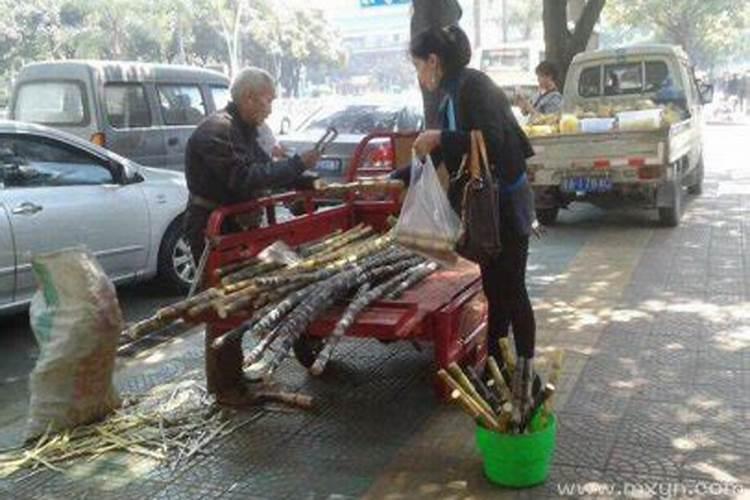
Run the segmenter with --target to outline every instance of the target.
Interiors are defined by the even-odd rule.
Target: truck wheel
[[[293,342],[293,351],[298,362],[306,368],[309,368],[313,365],[324,345],[324,339],[307,335],[301,335]]]
[[[688,193],[692,195],[701,195],[703,190],[704,172],[704,164],[702,156],[700,158],[693,177],[693,182],[687,189]]]
[[[537,209],[536,214],[538,221],[543,225],[548,226],[555,225],[556,221],[559,211],[559,207],[555,207],[551,208]]]
[[[665,207],[659,207],[658,210],[661,224],[668,227],[674,227],[678,226],[681,216],[681,184],[679,179],[671,181],[674,183],[672,200],[670,205]]]

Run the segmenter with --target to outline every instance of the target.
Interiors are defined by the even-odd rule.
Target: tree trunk
[[[560,75],[558,85],[562,90],[570,63],[575,55],[585,50],[594,28],[598,20],[606,0],[588,0],[579,19],[576,20],[574,31],[571,33],[568,28],[567,7],[567,0],[544,0],[543,7],[543,17],[546,59],[554,63],[559,69]]]
[[[431,27],[441,27],[452,24],[456,24],[463,14],[461,8],[456,0],[413,0],[413,12],[410,29],[412,39],[421,32]],[[435,92],[428,92],[422,88],[426,128],[440,128],[440,120],[438,114],[438,108],[442,95],[439,91]]]

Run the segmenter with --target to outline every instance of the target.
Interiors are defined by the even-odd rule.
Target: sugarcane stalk
[[[501,399],[505,401],[510,401],[512,398],[510,387],[506,382],[494,357],[489,356],[487,362],[492,377],[494,382],[494,385]]]
[[[418,265],[424,260],[420,257],[415,257],[402,262],[393,269],[407,269],[384,283],[372,289],[370,282],[365,282],[336,325],[332,333],[326,340],[326,344],[311,367],[310,372],[314,375],[319,375],[323,372],[335,349],[340,340],[351,327],[359,313],[372,303],[377,300],[404,281],[407,276],[413,272],[413,266]]]
[[[490,390],[473,367],[467,366],[465,369],[465,374],[482,399],[486,400],[495,415],[501,411],[502,401],[497,398],[494,393],[490,391]]]
[[[531,421],[535,413],[548,401],[552,398],[556,390],[555,386],[549,383],[545,386],[544,390],[537,394],[528,412],[524,416],[519,426],[518,432],[523,433]],[[551,412],[547,412],[548,415]]]
[[[287,405],[294,406],[306,409],[312,408],[313,404],[313,399],[311,396],[298,393],[279,391],[258,391],[256,394],[260,400],[280,402]]]
[[[132,339],[136,339],[145,335],[161,329],[167,326],[174,321],[182,317],[186,311],[198,304],[209,301],[222,294],[220,291],[214,288],[210,288],[202,292],[191,297],[160,309],[151,317],[138,322],[127,328],[123,333]]]
[[[550,355],[551,360],[550,363],[550,373],[548,377],[548,382],[553,385],[556,386],[558,383],[559,378],[564,360],[564,351],[558,350]]]
[[[498,341],[500,354],[511,375],[515,371],[516,363],[515,357],[512,352],[510,345],[509,338],[507,337],[501,337]]]
[[[478,419],[485,428],[492,430],[499,430],[499,423],[491,411],[487,411],[482,404],[455,379],[444,369],[438,370],[438,376],[450,387],[452,391],[458,393],[462,406],[469,408],[469,414]]]
[[[357,292],[354,298],[336,325],[330,337],[326,339],[325,345],[314,362],[309,371],[314,375],[320,375],[323,371],[335,348],[339,340],[353,323],[356,315],[367,305],[362,303],[362,298],[366,296],[370,290],[371,283],[364,283]]]
[[[275,328],[259,341],[248,354],[245,358],[243,364],[245,368],[257,362],[261,359],[265,352],[277,338],[279,333],[279,329]]]
[[[487,413],[492,414],[493,411],[489,404],[484,400],[476,389],[466,376],[457,363],[453,362],[448,367],[448,371],[453,378],[463,387],[466,392],[470,394],[473,398]]]
[[[386,267],[389,263],[403,259],[405,253],[397,249],[391,249],[372,256],[320,284],[321,292],[309,297],[301,302],[289,316],[280,329],[279,336],[281,343],[279,350],[270,360],[267,369],[268,376],[273,373],[287,355],[296,339],[318,315],[351,289],[359,286],[370,279],[374,273],[382,275],[387,272],[393,273],[393,267],[386,269],[376,270],[380,267]],[[372,272],[368,272],[368,269],[376,269]]]
[[[439,265],[435,262],[429,261],[421,264],[414,269],[403,282],[398,285],[386,295],[386,299],[397,299],[402,293],[415,285],[438,269]]]

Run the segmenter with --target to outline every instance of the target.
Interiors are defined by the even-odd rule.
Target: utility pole
[[[474,0],[473,5],[474,31],[474,47],[477,48],[481,46],[481,32],[482,28],[481,13],[481,0]]]
[[[501,25],[502,33],[502,39],[503,43],[508,43],[508,4],[507,0],[502,0],[502,27]]]

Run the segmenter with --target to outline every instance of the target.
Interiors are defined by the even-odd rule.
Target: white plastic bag
[[[454,263],[458,257],[453,250],[461,232],[461,220],[452,208],[440,182],[434,166],[428,155],[423,163],[415,154],[412,160],[410,185],[405,197],[395,230],[397,242],[417,252],[445,263]]]
[[[103,417],[119,406],[120,401],[112,382],[118,338],[124,326],[114,287],[94,257],[83,248],[72,248],[48,254],[35,256],[32,265],[39,287],[32,300],[30,311],[31,325],[40,349],[39,358],[30,378],[31,398],[26,438],[32,438],[45,432],[48,427],[55,431],[88,423]]]

